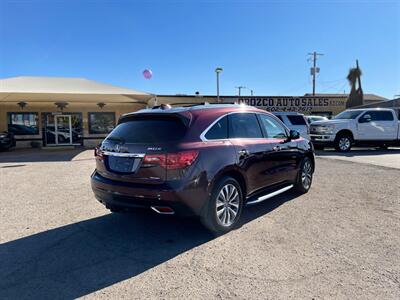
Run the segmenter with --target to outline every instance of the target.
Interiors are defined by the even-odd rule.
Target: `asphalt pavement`
[[[204,229],[196,219],[184,219],[145,212],[130,214],[111,214],[93,198],[88,178],[95,167],[91,150],[66,151],[20,152],[0,153],[0,299],[69,299],[79,297],[113,299],[153,299],[158,298],[203,299],[218,298],[253,299],[331,299],[400,299],[400,169],[370,161],[366,154],[363,159],[326,152],[318,155],[313,185],[309,193],[299,196],[288,192],[245,210],[240,228],[217,238]],[[385,155],[396,167],[400,162],[400,153]]]

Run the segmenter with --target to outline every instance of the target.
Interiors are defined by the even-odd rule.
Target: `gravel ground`
[[[89,176],[93,169],[92,151],[51,151],[36,155],[17,152],[13,154],[0,154],[0,299],[67,299],[79,297],[124,299],[163,298],[237,298],[266,299],[310,298],[321,299],[331,298],[348,299],[400,299],[400,173],[398,169],[321,157],[317,159],[316,172],[312,189],[307,195],[297,196],[290,193],[275,197],[257,206],[247,208],[240,228],[216,239],[194,219],[181,219],[149,213],[121,214],[110,214],[94,198],[90,190]]]

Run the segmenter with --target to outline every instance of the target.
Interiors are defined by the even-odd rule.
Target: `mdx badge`
[[[147,150],[152,151],[160,151],[163,149],[160,147],[148,147]]]

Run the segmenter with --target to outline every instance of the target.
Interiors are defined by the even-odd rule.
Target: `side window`
[[[285,129],[279,124],[279,122],[268,116],[260,114],[259,117],[260,115],[261,124],[265,131],[267,136],[267,138],[278,139],[283,139],[287,138],[287,134]]]
[[[227,117],[225,116],[213,125],[208,131],[205,135],[205,138],[208,140],[227,139],[228,135],[228,126]]]
[[[287,117],[293,126],[294,125],[306,125],[306,121],[304,117],[300,115],[287,115]]]
[[[252,113],[238,113],[229,115],[229,138],[262,138],[263,136],[256,115]]]
[[[371,115],[371,121],[392,121],[394,120],[393,115],[390,111],[371,111],[366,113]]]

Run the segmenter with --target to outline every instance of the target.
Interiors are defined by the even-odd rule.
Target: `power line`
[[[325,55],[321,53],[317,53],[315,50],[313,53],[308,53],[309,59],[310,60],[312,61],[313,65],[313,66],[311,69],[311,74],[313,77],[313,96],[315,96],[316,77],[316,73],[319,73],[320,69],[320,68],[317,67],[317,60],[318,56],[320,56]]]

